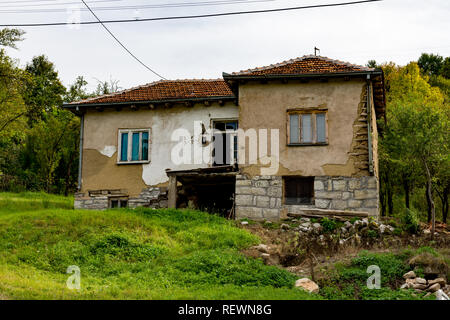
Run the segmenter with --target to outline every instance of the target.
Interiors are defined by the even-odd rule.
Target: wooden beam
[[[168,196],[168,208],[176,208],[177,196],[177,179],[176,175],[169,175],[169,179]]]

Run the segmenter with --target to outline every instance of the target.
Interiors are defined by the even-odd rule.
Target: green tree
[[[0,46],[4,46],[13,48],[17,48],[16,43],[23,40],[23,35],[26,33],[22,30],[18,29],[13,29],[5,28],[0,30]]]
[[[28,117],[30,125],[33,125],[37,121],[45,119],[46,114],[50,113],[58,107],[62,105],[63,100],[66,90],[58,77],[58,73],[55,69],[54,64],[48,60],[46,56],[41,55],[33,58],[31,62],[27,64],[25,70],[32,76],[32,82],[26,92],[24,97],[26,105],[28,106]]]
[[[431,76],[433,75],[436,76],[440,74],[441,70],[444,60],[442,56],[433,54],[422,53],[422,54],[418,60],[418,64],[420,68],[426,75]]]

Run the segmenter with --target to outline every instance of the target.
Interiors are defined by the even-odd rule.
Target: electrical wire
[[[86,3],[84,0],[81,0],[83,3],[89,10],[92,14],[105,29],[116,41],[123,49],[127,52],[137,61],[148,70],[160,78],[164,80],[168,80],[162,76],[158,73],[149,67],[138,58],[120,41],[104,24],[98,17],[94,12]]]
[[[258,3],[261,2],[272,2],[278,0],[221,0],[219,1],[203,1],[191,2],[169,3],[165,3],[146,5],[111,6],[107,7],[92,7],[95,11],[106,10],[114,10],[137,9],[173,8],[188,7],[211,6],[226,5]],[[5,6],[0,5],[0,8],[15,8],[7,10],[5,9],[0,11],[0,13],[42,13],[65,12],[67,8],[55,8],[33,9],[23,10],[24,7],[49,6],[75,5],[80,3],[78,2],[67,2],[65,3],[37,4],[32,4],[18,6],[13,5]],[[90,3],[109,2],[113,0],[99,0],[100,1],[93,1]],[[88,11],[87,8],[82,8],[81,11]],[[115,1],[123,1],[121,0],[114,0]]]
[[[122,23],[154,21],[172,20],[191,19],[206,18],[226,16],[267,13],[276,12],[291,11],[295,10],[308,9],[330,7],[346,6],[367,3],[379,2],[384,0],[365,0],[363,1],[356,1],[350,2],[314,5],[294,7],[282,8],[269,9],[245,11],[227,12],[220,13],[204,14],[181,16],[173,16],[137,19],[129,19],[94,21],[68,22],[39,23],[4,24],[0,24],[0,27],[35,27],[52,26],[79,25],[101,24]]]

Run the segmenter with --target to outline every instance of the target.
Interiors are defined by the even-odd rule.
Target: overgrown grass
[[[234,223],[217,216],[193,210],[154,210],[150,209],[93,211],[71,210],[73,199],[43,194],[24,193],[20,194],[0,194],[0,296],[12,299],[316,299],[321,297],[293,288],[296,276],[276,267],[263,265],[262,261],[245,257],[238,251],[259,242],[257,237],[242,229],[236,227]],[[67,288],[66,281],[70,275],[66,274],[67,266],[77,265],[81,271],[81,290],[71,290]]]
[[[409,290],[397,289],[403,281],[402,275],[409,270],[407,259],[416,252],[410,251],[405,251],[399,254],[389,253],[372,253],[363,251],[348,264],[336,264],[334,270],[330,272],[329,277],[321,281],[323,288],[320,293],[324,298],[329,299],[345,300],[350,299],[375,300],[408,300],[423,299],[424,294],[415,293],[412,289]],[[367,286],[367,279],[374,273],[367,273],[368,267],[373,265],[378,266],[381,272],[381,289],[369,289]],[[434,299],[435,297],[431,296],[427,299]]]

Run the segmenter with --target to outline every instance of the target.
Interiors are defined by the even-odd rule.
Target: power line
[[[272,2],[278,0],[222,0],[218,1],[203,1],[191,2],[169,3],[165,3],[146,5],[109,6],[107,7],[92,7],[95,11],[106,10],[140,9],[169,8],[190,7],[207,6],[211,6],[241,4],[263,2]],[[41,7],[69,5],[75,5],[80,3],[78,2],[52,3],[48,4],[39,4],[15,5],[8,5],[4,6],[0,1],[0,8],[14,8],[12,9],[2,9],[1,13],[38,13],[61,12],[65,12],[67,8],[55,8],[33,9],[22,9],[28,7]],[[121,1],[123,0],[100,0],[98,1],[93,1],[90,3]],[[87,8],[82,8],[81,11],[88,11]]]
[[[91,9],[86,3],[84,0],[81,0],[83,3],[89,10],[92,14],[105,29],[116,41],[123,49],[127,52],[137,61],[143,66],[157,76],[162,79],[166,80],[166,78],[165,78],[153,70],[145,64],[139,59],[114,35],[104,24]]]
[[[363,1],[355,1],[351,2],[327,4],[303,6],[296,7],[282,8],[258,10],[247,11],[229,12],[182,16],[174,16],[150,18],[136,19],[132,19],[93,21],[85,21],[76,23],[70,22],[39,23],[8,24],[0,24],[0,27],[30,27],[53,26],[73,25],[74,24],[82,25],[120,23],[137,22],[152,21],[173,20],[188,19],[205,18],[227,16],[250,14],[254,14],[287,11],[318,8],[344,6],[383,1],[384,0],[365,0]]]

